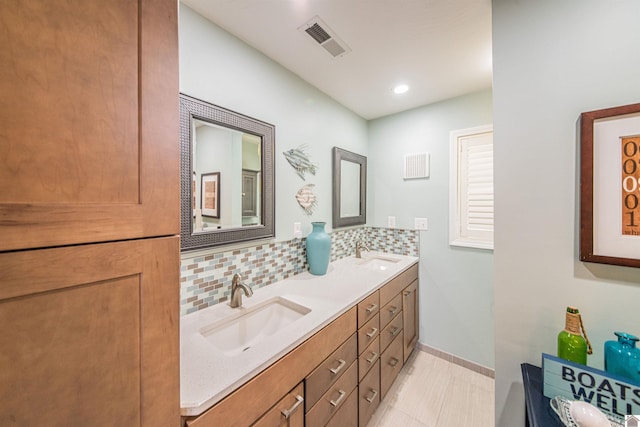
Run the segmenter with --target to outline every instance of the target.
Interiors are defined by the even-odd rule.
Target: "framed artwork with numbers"
[[[580,253],[580,261],[636,267],[640,267],[640,104],[635,104],[581,113],[581,164],[580,191],[581,195]]]

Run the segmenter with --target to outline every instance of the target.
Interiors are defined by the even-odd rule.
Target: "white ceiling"
[[[372,119],[491,87],[492,75],[491,52],[491,0],[180,0],[185,4],[313,85],[365,119]],[[317,15],[352,51],[336,59],[304,32],[298,29]],[[402,95],[395,95],[391,89],[400,82],[410,86],[410,90]]]

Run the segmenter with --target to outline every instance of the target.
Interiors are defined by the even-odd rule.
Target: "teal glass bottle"
[[[325,230],[326,222],[312,222],[312,231],[306,238],[306,255],[310,273],[314,275],[322,275],[326,274],[330,260],[331,246],[331,239],[329,235]]]
[[[586,339],[581,335],[580,324],[581,321],[578,308],[573,307],[567,307],[566,315],[565,328],[558,334],[557,345],[558,357],[566,360],[585,365],[587,364],[587,357],[588,349]]]
[[[640,339],[633,335],[622,332],[614,332],[618,339],[617,341],[609,341],[605,342],[605,352],[604,357],[605,371],[614,374],[640,382],[640,349],[636,348],[636,344]]]

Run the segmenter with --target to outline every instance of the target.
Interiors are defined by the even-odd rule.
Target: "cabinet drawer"
[[[306,412],[314,406],[321,397],[345,372],[350,365],[356,360],[357,354],[357,338],[355,333],[350,338],[335,351],[319,366],[306,378],[305,403]]]
[[[346,402],[347,398],[356,387],[358,382],[357,373],[357,363],[352,363],[345,373],[339,379],[319,400],[307,413],[305,419],[307,427],[315,427],[324,426],[328,421],[342,406]]]
[[[399,334],[389,346],[387,350],[383,352],[381,357],[380,378],[381,397],[383,399],[403,366],[403,343],[402,334]]]
[[[326,425],[326,427],[358,427],[358,390],[356,386],[339,410],[334,414]]]
[[[416,264],[403,272],[380,289],[379,301],[381,306],[385,306],[389,302],[413,281],[418,278],[418,265]]]
[[[360,383],[358,390],[359,422],[359,427],[365,427],[378,406],[379,406],[381,397],[380,392],[380,361],[378,360],[374,365],[374,366]]]
[[[358,304],[358,328],[362,328],[365,323],[375,316],[379,311],[380,304],[379,299],[379,292],[377,291],[367,297]]]
[[[362,328],[358,330],[358,355],[362,354],[367,347],[378,337],[380,329],[379,322],[379,315],[376,316],[368,321]]]
[[[402,311],[402,294],[399,294],[395,297],[381,309],[380,314],[380,327],[383,328],[394,318]]]
[[[399,336],[402,336],[403,322],[403,315],[397,315],[380,333],[380,349],[383,353],[385,350],[394,339]]]
[[[380,359],[380,354],[379,337],[376,338],[365,350],[359,357],[358,369],[359,371],[359,378],[361,381],[367,373],[376,363]]]
[[[304,426],[303,395],[304,388],[303,383],[300,383],[261,418],[252,427],[300,427]]]

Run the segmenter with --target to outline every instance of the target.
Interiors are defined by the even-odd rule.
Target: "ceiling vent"
[[[340,57],[350,52],[351,50],[318,16],[314,16],[312,19],[300,27],[298,29],[306,33],[318,44],[322,47],[335,58]]]

